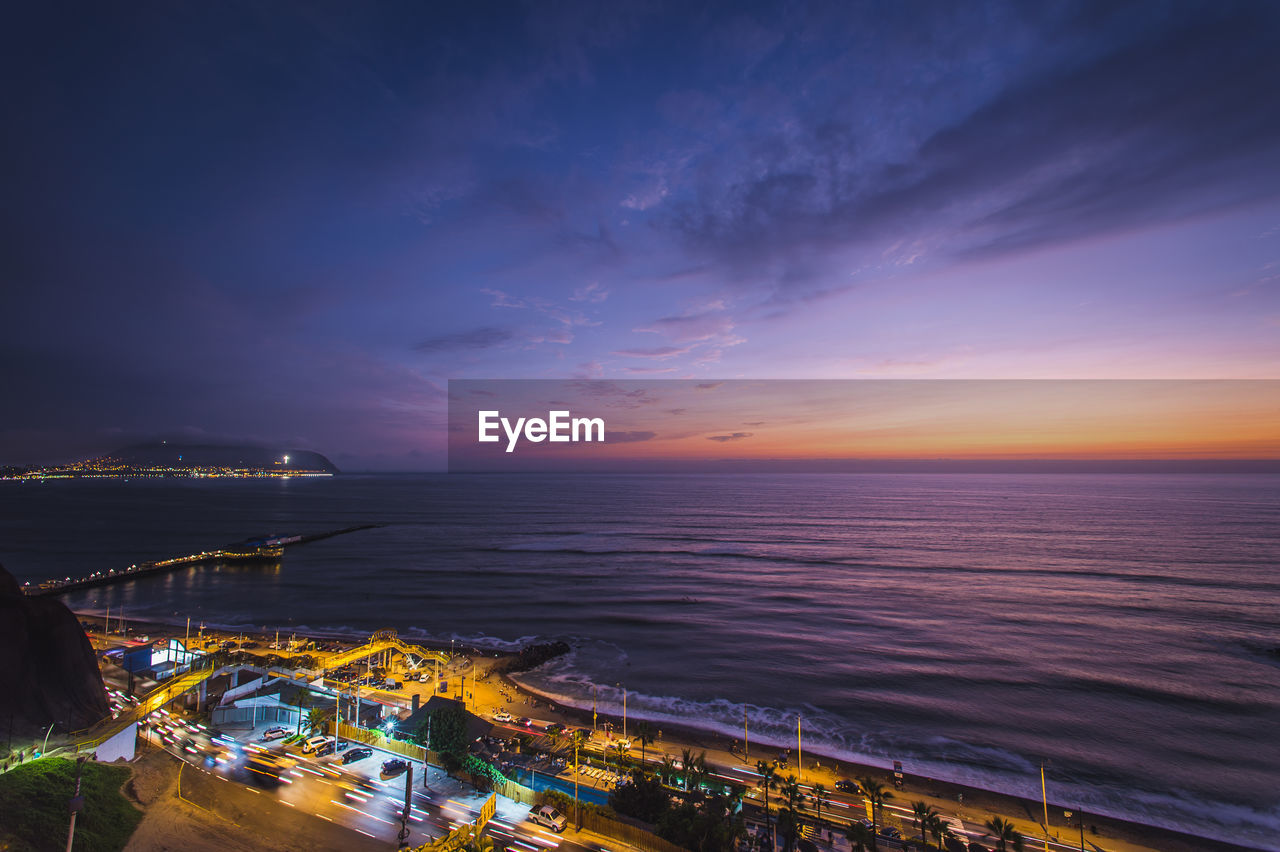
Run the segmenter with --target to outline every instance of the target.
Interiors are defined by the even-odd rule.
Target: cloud
[[[591,282],[583,287],[577,288],[574,293],[570,298],[571,301],[597,303],[604,302],[610,294],[609,290],[604,288],[597,282]]]
[[[836,259],[848,251],[879,259],[884,245],[902,240],[903,248],[885,261],[892,265],[1007,254],[1189,217],[1280,196],[1280,111],[1259,108],[1267,93],[1280,90],[1280,53],[1259,32],[1276,32],[1276,6],[1269,4],[1242,4],[1151,20],[1134,29],[1120,19],[1076,20],[1071,36],[1098,25],[1088,52],[1031,65],[960,114],[885,151],[855,116],[828,109],[741,140],[739,160],[723,164],[704,162],[698,195],[672,202],[662,222],[697,256],[715,260],[739,281],[801,291],[824,284]],[[668,318],[667,327],[697,333],[698,319]],[[911,114],[909,119],[923,130],[927,119]]]
[[[480,327],[466,331],[433,337],[419,343],[413,348],[417,351],[427,353],[438,353],[490,349],[511,341],[514,335],[510,329],[495,327]]]
[[[639,348],[616,350],[612,354],[623,357],[648,358],[663,360],[685,354],[694,348],[690,346],[662,346],[650,348]]]
[[[723,435],[708,436],[707,440],[723,443],[752,437],[754,433],[748,432],[734,432],[734,433]]]

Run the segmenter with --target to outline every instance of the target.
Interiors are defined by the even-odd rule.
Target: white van
[[[305,753],[312,753],[326,744],[330,742],[330,737],[321,735],[317,735],[306,740],[302,743],[301,750]]]

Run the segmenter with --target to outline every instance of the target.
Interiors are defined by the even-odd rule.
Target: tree
[[[686,748],[682,750],[680,761],[683,775],[684,789],[688,792],[690,785],[690,776],[694,771],[694,767],[695,757],[690,749]]]
[[[989,835],[994,838],[997,852],[1023,852],[1023,837],[1015,828],[1012,823],[999,817],[994,817],[986,822],[986,827]]]
[[[803,798],[803,793],[795,775],[788,775],[781,785],[781,790],[786,802],[786,809],[784,813],[780,814],[779,825],[783,830],[786,852],[790,852],[795,842],[800,823],[798,807]]]
[[[457,704],[448,704],[431,712],[415,734],[415,738],[419,743],[426,744],[429,749],[442,753],[460,753],[464,751],[467,739],[466,731],[467,713]]]
[[[883,785],[867,776],[863,776],[857,780],[858,785],[864,796],[872,804],[872,849],[878,849],[875,837],[877,832],[882,808],[886,801],[893,798],[893,794],[885,789]]]
[[[912,803],[913,815],[913,824],[917,827],[920,832],[922,845],[927,845],[927,839],[926,834],[930,821],[930,817],[937,817],[937,811],[925,802],[921,800]]]
[[[815,802],[816,816],[817,821],[821,823],[822,815],[822,808],[825,802],[825,797],[828,791],[823,783],[819,782],[813,785],[813,794]]]
[[[642,720],[635,725],[635,739],[639,741],[642,749],[641,766],[643,767],[645,761],[647,745],[655,742],[656,732],[651,723]]]
[[[936,844],[941,850],[944,840],[954,836],[950,826],[942,818],[938,813],[934,812],[927,819],[927,828],[934,838]]]
[[[662,762],[656,770],[656,774],[660,777],[664,784],[671,785],[673,781],[677,776],[677,771],[675,767],[675,760],[669,755],[664,754]]]
[[[850,841],[853,852],[864,852],[868,848],[874,846],[875,841],[874,832],[861,822],[854,821],[849,827],[845,835]]]
[[[760,778],[757,784],[762,790],[764,795],[764,808],[766,817],[767,831],[772,837],[772,823],[769,802],[769,790],[777,786],[778,780],[774,765],[765,761],[761,760],[757,762],[756,768]]]
[[[309,733],[314,734],[322,730],[327,724],[331,711],[325,708],[313,707],[308,711],[306,724]]]
[[[616,812],[651,823],[656,823],[670,806],[668,792],[659,780],[645,776],[642,770],[637,768],[632,771],[629,783],[618,786],[610,793],[609,804]]]

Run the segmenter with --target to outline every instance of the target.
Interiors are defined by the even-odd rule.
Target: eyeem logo
[[[500,442],[501,436],[496,432],[500,427],[507,437],[506,453],[512,453],[521,437],[531,442],[539,443],[545,440],[552,442],[604,442],[604,418],[571,418],[570,411],[549,411],[547,421],[540,418],[518,418],[513,425],[509,419],[502,417],[497,410],[480,410],[478,414],[478,439],[480,443]]]

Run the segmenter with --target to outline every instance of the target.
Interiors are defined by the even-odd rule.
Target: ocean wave
[[[977,745],[942,736],[918,740],[894,730],[860,731],[839,716],[808,705],[783,708],[717,699],[706,701],[626,691],[626,709],[628,720],[682,726],[741,742],[746,724],[750,748],[796,749],[796,717],[801,717],[805,756],[889,769],[900,760],[908,773],[1034,800],[1040,799],[1039,764],[1026,756],[995,747]],[[1208,800],[1203,795],[1177,790],[1151,790],[1108,779],[1053,779],[1054,801],[1072,803],[1072,810],[1115,818],[1278,852],[1275,837],[1280,834],[1280,806],[1264,809]],[[623,658],[587,643],[535,670],[512,676],[521,686],[553,702],[587,711],[595,709],[614,718],[623,715],[623,690],[617,686],[597,683],[587,673],[603,660],[616,668]],[[584,655],[592,662],[582,666]]]

